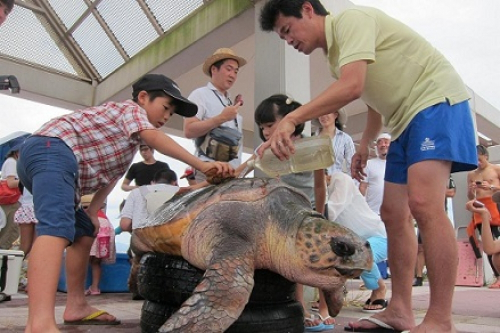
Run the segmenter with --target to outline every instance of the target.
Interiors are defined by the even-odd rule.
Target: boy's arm
[[[100,227],[100,223],[98,219],[98,213],[105,201],[110,192],[112,191],[116,184],[118,180],[116,180],[111,182],[104,187],[100,189],[94,194],[90,203],[86,211],[87,214],[91,220],[95,228],[94,235],[97,235]]]
[[[233,177],[234,173],[234,169],[229,164],[220,162],[205,162],[190,153],[176,142],[170,137],[164,133],[158,130],[141,130],[139,134],[144,143],[161,153],[181,161],[204,173],[206,176],[215,176],[214,173],[223,178]]]

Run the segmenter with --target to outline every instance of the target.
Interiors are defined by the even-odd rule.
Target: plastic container
[[[102,293],[124,293],[129,291],[128,286],[128,279],[131,267],[127,253],[116,253],[116,262],[113,264],[102,264],[101,266],[102,270],[101,277],[99,284],[99,288]],[[67,292],[66,270],[65,263],[65,258],[63,259],[57,290],[63,292]],[[86,290],[90,287],[92,280],[92,272],[89,264],[86,275],[85,288]]]
[[[0,290],[1,291],[8,295],[13,295],[18,293],[19,280],[21,272],[22,265],[24,254],[22,251],[10,250],[0,250],[0,266],[3,257],[7,257],[6,285],[4,290]]]
[[[318,170],[327,168],[334,163],[334,157],[332,141],[328,136],[321,135],[299,139],[294,141],[295,149],[295,153],[291,155],[289,159],[282,161],[277,158],[270,149],[265,150],[262,159],[258,157],[254,160],[248,163],[261,170],[269,176],[274,177],[287,174],[300,172]]]

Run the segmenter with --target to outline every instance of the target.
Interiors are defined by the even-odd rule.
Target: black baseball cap
[[[168,95],[178,101],[175,113],[185,117],[190,117],[195,116],[198,110],[197,105],[181,95],[180,89],[174,81],[162,74],[146,74],[135,83],[133,85],[133,95],[137,95],[141,91],[156,91],[160,90],[165,92]]]

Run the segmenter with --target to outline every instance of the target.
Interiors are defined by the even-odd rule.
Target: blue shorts
[[[40,136],[30,136],[20,150],[20,157],[17,163],[18,176],[23,184],[33,195],[35,214],[39,222],[36,226],[37,235],[47,235],[65,238],[71,243],[76,239],[83,236],[93,237],[94,227],[90,219],[82,209],[76,209],[75,198],[76,185],[78,178],[78,165],[73,151],[60,139]]]
[[[475,134],[469,103],[466,101],[452,106],[448,103],[440,103],[423,110],[417,114],[399,137],[391,143],[387,157],[385,176],[385,181],[400,184],[407,184],[408,168],[413,164],[427,160],[440,160],[452,162],[451,172],[469,171],[477,168],[477,156]]]

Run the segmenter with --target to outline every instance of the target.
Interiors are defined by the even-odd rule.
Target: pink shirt
[[[75,155],[79,166],[79,186],[81,195],[91,194],[115,180],[119,179],[126,171],[131,163],[140,143],[139,131],[150,129],[156,129],[148,120],[146,111],[130,99],[123,102],[109,102],[99,106],[78,110],[72,113],[55,118],[44,124],[34,135],[39,135],[60,138],[71,148]]]

